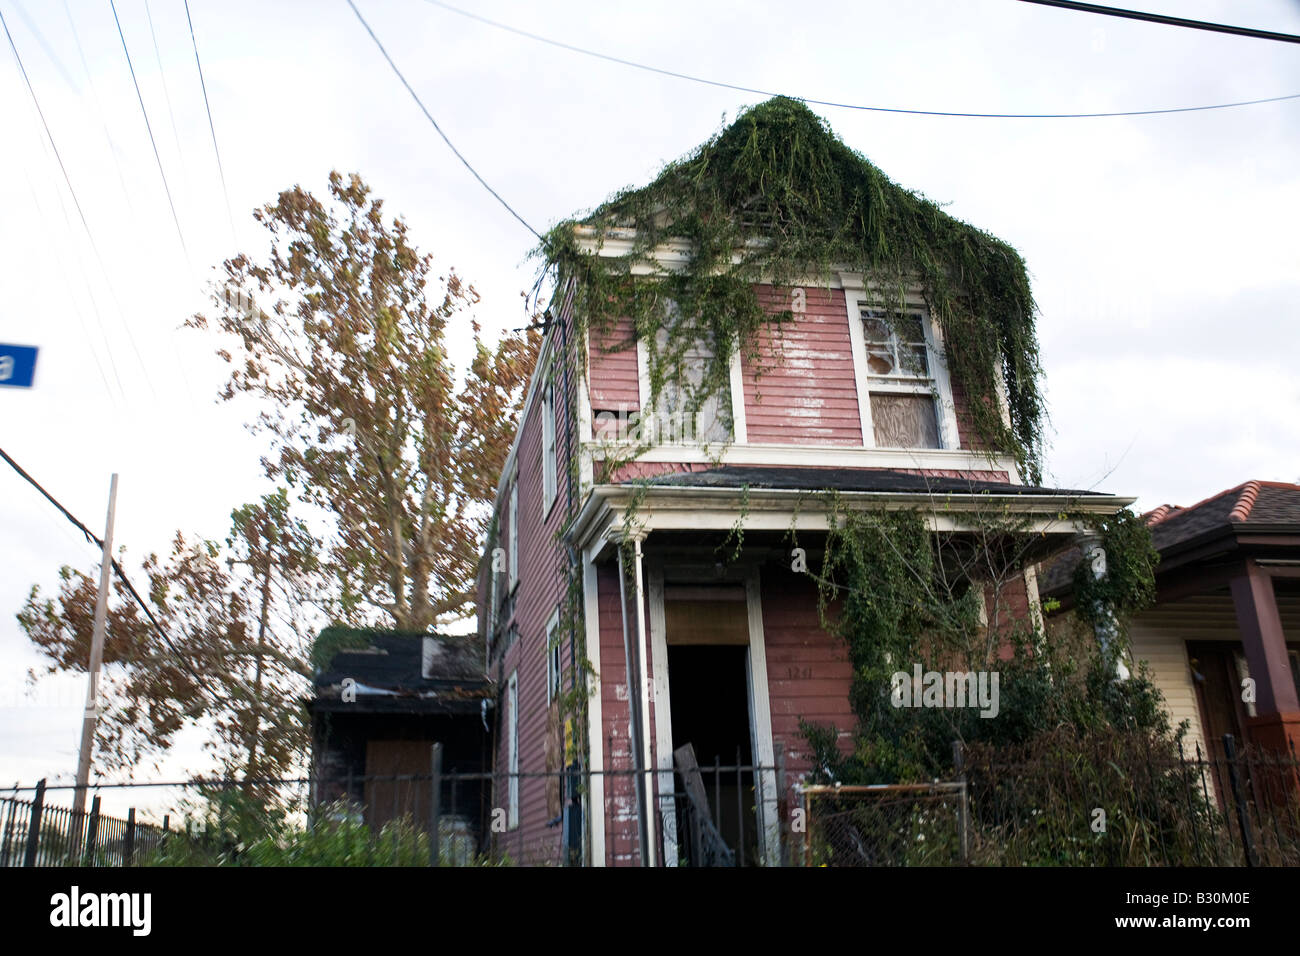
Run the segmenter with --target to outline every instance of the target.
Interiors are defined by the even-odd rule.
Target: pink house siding
[[[498,771],[508,768],[506,689],[511,673],[517,674],[519,712],[518,723],[519,769],[523,774],[562,770],[562,735],[557,706],[547,704],[547,625],[566,595],[567,556],[555,540],[564,519],[568,473],[563,461],[563,437],[571,432],[564,395],[563,357],[557,354],[555,383],[556,431],[558,465],[555,500],[543,516],[542,425],[543,404],[536,394],[520,427],[516,459],[519,477],[519,512],[518,583],[512,615],[499,623],[503,637],[513,625],[519,637],[501,658],[492,660],[489,671],[500,691],[495,754]],[[554,862],[560,859],[561,828],[545,825],[559,813],[558,784],[539,778],[522,777],[519,782],[519,827],[496,835],[500,849],[523,862]],[[509,486],[499,506],[502,545],[514,530],[508,527]],[[493,808],[508,807],[508,782],[500,776],[493,797]],[[567,631],[562,652],[563,667],[568,668]],[[570,390],[576,387],[577,377],[570,368],[568,380]],[[532,386],[542,390],[546,383],[536,378]],[[562,310],[559,322],[570,321],[567,312]]]
[[[785,748],[787,772],[795,778],[812,768],[810,755],[799,725],[801,718],[812,723],[833,725],[844,734],[851,731],[857,721],[848,701],[853,671],[843,641],[820,627],[816,586],[806,575],[774,572],[764,569],[762,583],[762,612],[773,740]],[[842,736],[843,743],[848,746],[848,736]]]
[[[862,435],[854,373],[854,361],[843,290],[806,288],[806,313],[795,315],[794,320],[761,329],[757,338],[759,359],[757,365],[742,354],[745,412],[749,442],[862,447]],[[767,285],[755,287],[761,303],[772,314],[790,308],[790,298]]]
[[[743,397],[748,443],[862,448],[862,432],[854,370],[854,359],[844,290],[805,288],[805,311],[788,321],[760,329],[757,338],[758,360],[741,355]],[[632,320],[624,318],[607,329],[590,331],[589,350],[590,400],[595,430],[601,412],[627,414],[640,408],[642,400]],[[953,381],[952,396],[960,449],[986,451],[990,446],[975,433],[970,403],[960,383]],[[754,287],[764,308],[774,314],[790,307],[790,298],[767,284]],[[613,480],[641,477],[690,467],[636,464],[621,469]],[[1006,481],[1005,471],[987,471],[948,475]]]
[[[622,631],[622,617],[617,566],[609,565],[599,569],[598,576],[601,678],[602,738],[597,744],[603,748],[605,770],[631,770],[635,765],[630,736],[627,673]],[[639,861],[637,838],[637,808],[634,785],[631,776],[610,773],[604,780],[604,825],[606,829],[606,861],[608,865],[636,865]]]
[[[590,329],[589,355],[590,399],[594,417],[602,411],[619,412],[633,411],[640,408],[638,361],[633,326],[630,319],[622,319],[607,329]]]
[[[987,452],[991,446],[981,438],[975,430],[971,405],[965,391],[958,381],[951,382],[954,409],[960,445],[961,448]]]

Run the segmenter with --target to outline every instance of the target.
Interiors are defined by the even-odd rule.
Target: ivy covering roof
[[[707,338],[714,354],[695,397],[699,402],[726,384],[731,353],[737,346],[758,361],[754,334],[761,325],[791,318],[764,311],[752,286],[761,281],[787,288],[841,271],[861,273],[886,306],[901,312],[908,289],[919,287],[944,337],[950,373],[970,401],[974,430],[992,447],[1015,455],[1028,481],[1039,481],[1045,414],[1033,300],[1024,261],[1011,245],[944,212],[937,204],[895,183],[799,101],[779,96],[749,109],[688,156],[668,164],[650,185],[622,191],[594,210],[556,225],[537,252],[560,277],[578,277],[574,312],[582,325],[605,326],[628,315],[651,350],[651,388],[656,396],[666,381],[682,382],[686,352],[697,339]],[[686,240],[691,251],[687,267],[645,282],[632,273],[658,270],[654,250],[670,240]],[[585,243],[579,225],[598,242],[613,229],[635,229],[630,253],[604,257]],[[688,321],[674,323],[666,346],[653,343],[664,324],[669,297]],[[1004,377],[1011,424],[1005,425],[998,400],[999,377]]]

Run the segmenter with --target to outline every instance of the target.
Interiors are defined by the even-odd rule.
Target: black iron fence
[[[161,827],[137,821],[135,808],[130,808],[125,819],[101,814],[101,796],[95,795],[87,812],[47,803],[45,780],[36,785],[32,800],[0,796],[0,867],[33,866],[130,866],[161,847],[168,835],[167,817]]]
[[[1044,750],[957,748],[952,780],[865,786],[812,785],[787,779],[782,759],[775,766],[679,764],[673,769],[444,774],[435,759],[428,774],[357,776],[334,788],[317,779],[201,780],[128,786],[171,787],[177,798],[162,828],[102,815],[97,797],[82,820],[71,809],[47,805],[47,790],[40,785],[31,800],[0,796],[0,865],[349,865],[378,866],[593,865],[719,866],[1184,865],[1300,866],[1300,763],[1295,756],[1243,746],[1226,737],[1212,752],[1080,754],[1066,747]]]

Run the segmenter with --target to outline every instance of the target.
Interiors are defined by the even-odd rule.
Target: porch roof
[[[722,466],[706,470],[674,473],[594,487],[574,525],[571,541],[598,554],[607,543],[627,534],[638,535],[656,531],[730,531],[742,515],[746,531],[820,531],[830,527],[828,501],[818,496],[833,495],[842,508],[916,510],[925,513],[934,531],[977,530],[982,515],[1023,521],[1026,530],[1046,535],[1074,534],[1083,529],[1074,516],[1081,513],[1112,514],[1134,500],[1095,492],[1045,488],[969,478],[936,477],[897,471],[835,468]]]
[[[763,467],[721,466],[703,471],[669,473],[640,481],[624,481],[624,485],[646,483],[653,485],[729,488],[766,488],[784,490],[905,493],[947,496],[991,494],[1012,496],[1043,495],[1082,498],[1109,499],[1113,496],[1098,492],[1069,489],[1059,489],[970,478],[925,475],[911,472],[854,468],[806,467]]]

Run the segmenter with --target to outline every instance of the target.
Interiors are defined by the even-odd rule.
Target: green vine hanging
[[[1023,259],[1010,245],[943,212],[937,204],[899,186],[842,141],[801,102],[779,96],[750,109],[683,160],[670,163],[648,187],[623,191],[581,219],[564,221],[551,230],[537,251],[556,280],[576,279],[574,311],[578,331],[609,330],[619,319],[630,319],[636,338],[647,344],[652,405],[670,381],[682,391],[689,414],[728,387],[730,361],[737,348],[761,372],[757,333],[763,326],[790,319],[790,311],[765,311],[753,287],[760,282],[787,289],[830,278],[834,271],[861,273],[887,306],[901,313],[908,288],[918,286],[943,336],[951,379],[967,397],[973,429],[988,448],[1013,454],[1029,481],[1040,481],[1045,414],[1033,300]],[[611,235],[630,239],[626,255],[601,256],[598,249]],[[682,268],[664,269],[655,252],[671,246],[683,255]],[[711,353],[702,372],[690,373],[690,350],[700,344]],[[998,393],[1004,377],[1010,424],[1003,420]]]

